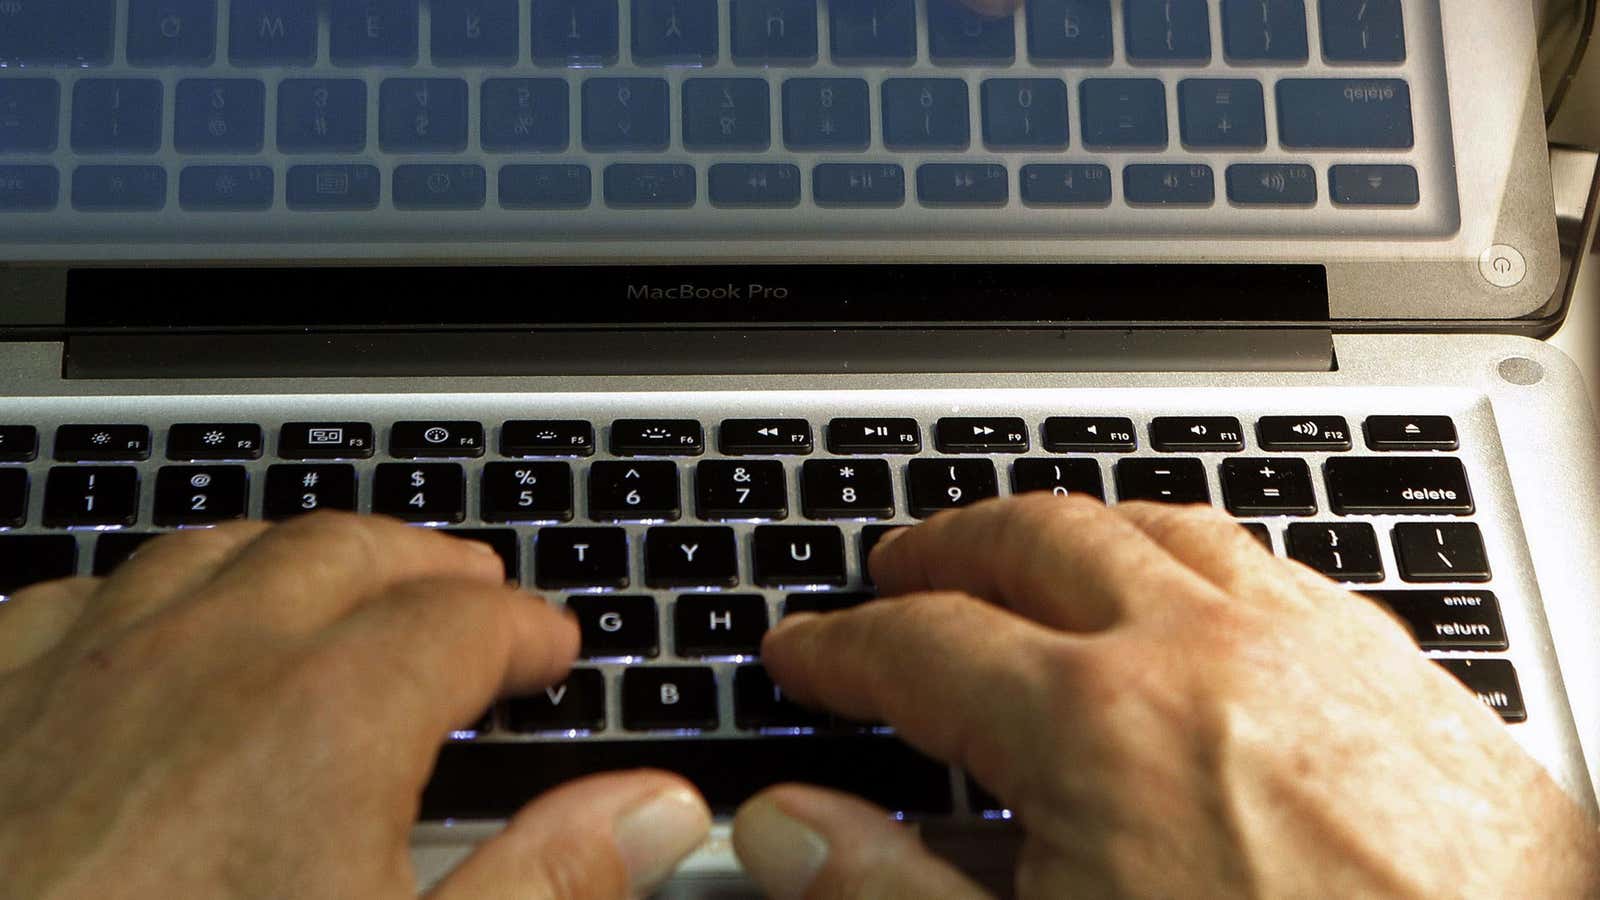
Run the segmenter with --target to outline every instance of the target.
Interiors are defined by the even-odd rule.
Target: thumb
[[[746,871],[773,900],[799,900],[803,898],[842,898],[846,900],[919,900],[935,897],[951,900],[977,900],[990,896],[948,863],[931,853],[912,829],[892,821],[887,812],[860,799],[834,791],[798,785],[784,785],[761,793],[740,807],[734,822],[733,844]]]
[[[426,896],[432,900],[490,900],[494,898],[562,898],[566,900],[606,900],[645,895],[673,874],[681,860],[706,840],[711,818],[704,801],[688,783],[674,775],[652,771],[602,774],[579,780],[549,792],[522,809],[501,833],[478,848]]]

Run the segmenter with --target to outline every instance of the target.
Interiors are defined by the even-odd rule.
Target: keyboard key
[[[119,152],[147,154],[157,152],[162,144],[163,90],[161,83],[153,79],[110,79],[88,78],[78,80],[74,88],[71,121],[71,142],[73,150],[80,153],[106,153]]]
[[[506,422],[501,428],[500,455],[512,457],[557,456],[591,456],[595,449],[595,438],[593,426],[589,422],[573,420],[523,420]]]
[[[1059,79],[987,79],[982,84],[983,128],[985,146],[993,149],[1065,149],[1069,142],[1070,132],[1066,84]]]
[[[664,151],[672,139],[672,94],[665,78],[590,78],[584,84],[584,145],[593,151]]]
[[[279,521],[322,510],[354,512],[357,506],[357,480],[354,467],[349,465],[274,465],[269,468],[264,491],[263,514],[268,521]]]
[[[1339,515],[1470,515],[1474,507],[1465,469],[1460,460],[1446,457],[1391,457],[1387,458],[1330,458],[1325,467],[1330,508]]]
[[[154,506],[154,522],[161,526],[201,525],[245,518],[248,510],[249,484],[245,469],[239,466],[179,467],[167,466],[159,471],[156,484]]]
[[[517,62],[521,29],[518,0],[431,0],[431,51],[434,63],[444,65],[478,64],[483,65],[511,65]]]
[[[619,14],[617,0],[543,0],[532,7],[532,54],[535,62],[545,65],[606,66],[617,62],[619,47]]]
[[[392,463],[377,466],[374,478],[372,509],[375,514],[392,516],[410,522],[458,523],[464,520],[466,509],[465,476],[460,466],[453,464],[408,464]]]
[[[92,571],[94,575],[103,577],[110,574],[134,556],[139,549],[152,540],[161,537],[161,533],[148,532],[110,531],[97,535],[92,563]]]
[[[422,819],[505,819],[515,814],[528,801],[573,778],[606,771],[650,767],[678,773],[694,784],[717,814],[728,815],[757,792],[779,783],[802,782],[846,792],[888,809],[918,814],[948,814],[952,808],[949,767],[918,754],[896,738],[870,735],[841,735],[752,741],[671,739],[665,740],[452,743],[442,748],[430,783],[423,793],[420,810]]]
[[[1124,459],[1117,463],[1115,470],[1118,501],[1143,500],[1179,504],[1210,503],[1210,496],[1204,465],[1197,459]]]
[[[1282,79],[1277,84],[1280,141],[1283,146],[1293,148],[1353,149],[1410,149],[1414,144],[1410,87],[1405,81],[1397,79]]]
[[[907,490],[910,513],[917,518],[927,518],[940,511],[963,507],[982,500],[998,496],[999,488],[994,463],[985,459],[916,459],[909,463],[907,474]]]
[[[316,59],[318,34],[317,0],[233,0],[231,8],[229,54],[235,65],[271,64],[286,65],[311,65]]]
[[[1381,590],[1364,592],[1366,596],[1383,604],[1409,626],[1422,650],[1503,651],[1509,647],[1497,597],[1493,592],[1484,590],[1449,591],[1445,590]]]
[[[1114,44],[1110,0],[1027,0],[1027,19],[1029,55],[1035,63],[1109,63],[1113,58]]]
[[[1264,62],[1303,63],[1309,60],[1305,0],[1222,0],[1223,36],[1225,52],[1231,62]]]
[[[487,201],[487,174],[482,166],[470,164],[423,164],[397,166],[394,171],[394,186],[393,199],[396,210],[481,210]]]
[[[947,417],[939,420],[934,427],[935,443],[942,453],[1023,453],[1029,449],[1028,426],[1020,417]]]
[[[671,462],[608,462],[595,462],[589,470],[589,516],[596,520],[677,520],[680,514],[677,466]]]
[[[567,209],[588,207],[592,199],[592,177],[588,166],[568,164],[538,164],[534,165],[509,165],[501,168],[499,182],[499,199],[501,206],[507,209]]]
[[[843,536],[838,528],[823,526],[786,526],[764,525],[755,528],[753,538],[754,582],[764,587],[844,585],[848,581]]]
[[[1127,55],[1131,61],[1151,63],[1204,63],[1211,59],[1211,33],[1207,0],[1124,0]]]
[[[719,50],[719,20],[716,0],[633,0],[632,14],[633,54],[636,61],[657,64],[704,66],[716,64]]]
[[[461,152],[468,147],[468,89],[465,80],[450,78],[392,78],[384,80],[380,87],[379,132],[381,149],[391,153],[420,152]]]
[[[1379,451],[1450,451],[1458,449],[1459,441],[1456,427],[1448,416],[1372,416],[1365,420],[1365,434],[1369,448]]]
[[[1507,722],[1519,722],[1527,720],[1527,712],[1514,667],[1508,659],[1441,659],[1436,661],[1476,695],[1478,699],[1496,712]]]
[[[1045,448],[1052,452],[1131,452],[1137,448],[1137,433],[1132,421],[1124,417],[1053,417],[1046,420],[1043,431]]]
[[[1197,148],[1234,148],[1243,149],[1264,148],[1267,143],[1266,117],[1263,91],[1259,82],[1245,79],[1184,79],[1179,86],[1179,99],[1182,139],[1186,146]]]
[[[495,78],[484,81],[481,90],[481,146],[488,152],[561,151],[568,147],[570,140],[568,85],[564,80],[551,78]]]
[[[270,209],[274,201],[275,187],[273,170],[266,166],[188,166],[181,171],[179,183],[179,204],[185,210],[206,212],[221,211],[261,211]]]
[[[135,66],[209,66],[216,56],[216,0],[131,0],[128,4],[128,61]]]
[[[1471,523],[1429,524],[1406,523],[1396,525],[1394,531],[1397,564],[1403,579],[1410,582],[1480,582],[1489,580],[1492,575],[1479,526]]]
[[[958,3],[947,0],[936,0],[928,5],[929,51],[935,64],[971,63],[978,64],[1009,62],[1015,58],[1015,25],[1013,16],[998,17],[981,15]]]
[[[893,487],[888,463],[882,460],[809,460],[803,464],[801,475],[802,506],[807,519],[842,519],[891,518],[894,513]]]
[[[904,170],[897,164],[819,164],[813,171],[813,187],[815,199],[819,206],[850,207],[872,206],[897,207],[904,203],[906,192]]]
[[[931,206],[1003,206],[1009,198],[1009,175],[1003,165],[956,163],[952,164],[924,164],[918,168],[918,195],[921,203]]]
[[[262,457],[264,442],[262,427],[251,424],[176,424],[169,430],[167,440],[167,459],[179,461],[218,460],[253,460]]]
[[[165,170],[158,166],[79,166],[73,171],[72,204],[75,210],[90,212],[119,212],[158,211],[165,207],[167,192],[167,179]]]
[[[509,730],[521,733],[602,731],[605,726],[605,687],[603,675],[596,669],[572,669],[564,681],[528,695],[508,699],[503,705],[503,721]]]
[[[1034,206],[1107,206],[1112,200],[1111,174],[1107,166],[1096,164],[1031,164],[1021,169],[1021,195],[1024,203]]]
[[[783,82],[785,146],[794,151],[816,150],[859,151],[867,149],[871,139],[870,97],[867,82],[861,79],[839,78],[792,78]]]
[[[326,165],[322,166],[294,166],[289,169],[287,177],[287,203],[290,209],[311,211],[372,210],[378,207],[382,186],[381,172],[373,165]]]
[[[883,81],[882,90],[884,144],[891,149],[933,149],[966,150],[970,143],[970,116],[967,86],[965,80],[948,78],[893,78]]]
[[[830,29],[833,60],[838,63],[911,63],[917,56],[916,8],[915,0],[860,0],[852,3],[829,3]]]
[[[1016,461],[1013,471],[1013,493],[1018,494],[1045,491],[1061,496],[1076,494],[1086,494],[1105,501],[1105,493],[1099,463],[1091,459],[1024,459]]]
[[[1311,452],[1342,451],[1352,449],[1350,430],[1345,418],[1337,416],[1270,416],[1261,418],[1257,425],[1257,436],[1262,449],[1272,451],[1307,451]]]
[[[1238,419],[1233,417],[1158,417],[1153,420],[1150,427],[1152,447],[1163,452],[1201,452],[1238,451],[1244,449],[1243,430]]]
[[[646,583],[652,587],[734,587],[738,582],[738,551],[733,529],[724,527],[669,527],[652,529],[646,534],[644,553]]]
[[[504,522],[569,522],[574,516],[573,479],[570,464],[557,462],[519,462],[515,463],[489,463],[483,469],[480,514],[485,521]]]
[[[621,688],[623,726],[630,731],[697,729],[715,729],[719,723],[716,680],[712,669],[697,667],[636,667],[623,670]]]
[[[542,588],[626,588],[630,582],[628,541],[626,532],[620,528],[586,528],[558,527],[540,529],[535,540],[535,573],[537,585]]]
[[[838,454],[881,453],[913,454],[921,451],[921,429],[916,420],[908,418],[836,418],[831,421],[828,428],[829,451]]]
[[[0,165],[0,212],[36,212],[53,210],[59,202],[60,180],[58,171],[52,166],[28,166]]]
[[[1357,3],[1346,0],[1320,0],[1319,12],[1324,58],[1330,62],[1398,63],[1406,60],[1406,45],[1401,0],[1367,0]]]
[[[28,506],[29,480],[27,470],[20,468],[0,468],[0,528],[16,528],[25,524]]]
[[[871,592],[815,592],[788,595],[785,599],[783,612],[784,616],[800,613],[810,613],[825,614],[846,611],[877,599]]]
[[[395,424],[391,429],[389,447],[391,455],[402,458],[477,458],[484,454],[484,430],[481,424],[468,421],[403,421]]]
[[[19,65],[105,65],[111,63],[113,43],[115,12],[115,0],[12,0],[4,9],[5,27],[0,29],[0,67]]]
[[[1166,148],[1168,141],[1165,85],[1161,81],[1153,79],[1090,78],[1080,84],[1080,105],[1083,122],[1084,145],[1092,149],[1162,150]]]
[[[373,429],[370,424],[354,422],[329,422],[325,423],[288,423],[283,426],[279,434],[278,455],[292,459],[364,459],[373,456],[375,442]]]
[[[831,720],[829,714],[803,707],[788,698],[761,665],[745,665],[736,668],[734,678],[734,713],[736,726],[742,729],[753,730],[759,729],[810,730],[824,726]]]
[[[621,208],[689,208],[697,199],[697,180],[695,168],[690,165],[674,164],[614,164],[607,166],[604,175],[605,200],[609,206]]]
[[[804,65],[816,62],[818,55],[817,0],[733,0],[731,7],[731,24],[732,58],[738,64],[781,64]]]
[[[1271,533],[1267,526],[1261,523],[1250,522],[1252,523],[1240,523],[1242,527],[1264,547],[1270,553],[1273,549]]]
[[[773,520],[786,518],[788,514],[788,495],[785,471],[781,463],[774,461],[707,460],[698,464],[696,471],[697,514],[700,518],[714,520]]]
[[[768,611],[766,601],[761,595],[691,594],[678,597],[673,608],[674,644],[677,655],[687,657],[730,656],[734,655],[753,656],[759,653],[761,641],[768,627]]]
[[[766,80],[754,78],[699,78],[686,80],[683,86],[683,143],[687,150],[733,150],[766,151],[771,143],[770,91]]]
[[[1330,167],[1330,193],[1335,204],[1343,206],[1414,206],[1421,201],[1417,171],[1409,165],[1341,165]]]
[[[611,427],[610,442],[612,453],[619,455],[675,456],[697,456],[704,452],[705,445],[704,430],[700,422],[693,420],[650,419],[646,420],[616,420]]]
[[[474,541],[487,545],[501,558],[507,579],[511,582],[519,582],[521,577],[521,545],[519,536],[515,530],[506,528],[442,528],[441,532],[460,539]]]
[[[659,653],[659,631],[656,601],[648,595],[608,595],[570,596],[565,605],[577,616],[581,637],[581,655],[587,658],[653,658]]]
[[[340,152],[359,152],[365,149],[367,134],[367,87],[364,81],[353,79],[289,79],[280,83],[278,96],[277,141],[280,150],[287,153]]]
[[[1343,582],[1377,582],[1383,579],[1383,568],[1375,531],[1368,523],[1297,523],[1289,525],[1285,533],[1286,549],[1290,557],[1335,580]]]
[[[218,153],[257,153],[263,148],[265,129],[265,84],[257,79],[187,79],[177,82],[174,145],[179,152],[193,154]]]
[[[1312,166],[1300,164],[1236,164],[1229,167],[1226,172],[1228,196],[1233,203],[1249,206],[1314,206],[1318,199],[1317,172]]]
[[[1237,516],[1314,515],[1317,507],[1310,469],[1305,461],[1297,459],[1234,458],[1222,461],[1221,478],[1224,499],[1228,510]]]
[[[1212,168],[1206,165],[1147,164],[1127,166],[1124,170],[1124,192],[1128,203],[1163,206],[1179,205],[1196,206],[1209,206],[1214,202],[1215,192]]]
[[[54,458],[61,461],[147,460],[151,453],[151,430],[143,425],[63,425],[58,428],[55,435]]]
[[[38,450],[38,433],[36,428],[32,426],[0,425],[0,462],[28,462],[36,458]]]
[[[722,422],[718,432],[720,452],[726,455],[804,455],[812,452],[813,441],[810,423],[801,419],[730,419]]]
[[[77,568],[77,539],[67,535],[0,535],[0,596],[12,596],[33,585],[73,576]]]
[[[139,482],[137,470],[131,467],[76,467],[52,467],[47,477],[42,522],[49,527],[94,527],[129,526],[135,523],[138,508]]]
[[[51,152],[56,148],[60,101],[60,87],[54,79],[30,78],[0,79],[0,153]]]
[[[418,0],[333,0],[330,25],[330,56],[335,65],[352,66],[371,64],[412,65],[418,60]]]

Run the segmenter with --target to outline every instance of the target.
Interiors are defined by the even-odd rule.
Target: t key
[[[941,510],[957,508],[998,495],[998,481],[994,463],[984,459],[940,460],[918,459],[910,462],[907,473],[909,506],[912,516],[926,518]]]
[[[645,571],[647,584],[653,587],[732,587],[738,583],[737,545],[733,529],[725,527],[669,527],[651,529],[645,537]]]
[[[671,462],[608,462],[593,463],[589,475],[589,513],[591,518],[598,520],[677,520],[680,515],[678,476],[676,464]]]
[[[535,540],[535,580],[540,588],[623,588],[629,584],[629,552],[626,532],[620,528],[557,528],[541,528]]]

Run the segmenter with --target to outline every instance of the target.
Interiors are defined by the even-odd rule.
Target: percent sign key
[[[573,479],[570,464],[563,462],[515,462],[511,463],[494,463],[485,467],[483,479],[482,516],[486,521],[505,522],[549,522],[568,521],[573,518]]]

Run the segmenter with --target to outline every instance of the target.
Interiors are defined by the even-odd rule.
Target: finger
[[[101,585],[101,579],[87,577],[53,581],[27,588],[0,604],[0,635],[6,636],[0,642],[0,674],[16,671],[32,663],[57,646],[82,616],[91,598]]]
[[[267,524],[259,522],[234,522],[212,528],[189,530],[161,536],[142,545],[107,579],[92,622],[96,630],[103,632],[128,626],[169,605],[176,599],[189,596],[197,587],[212,579],[243,550],[269,529]]]
[[[958,512],[943,514],[875,548],[869,562],[880,593],[887,596],[920,591],[958,591],[1003,604],[1022,615],[1052,627],[1073,631],[1104,631],[1129,615],[1213,589],[1125,519],[1092,499],[1043,493],[979,503]]]
[[[1003,16],[1013,13],[1021,4],[1021,0],[963,0],[967,6],[977,12],[993,16]]]
[[[895,823],[887,812],[850,795],[814,787],[786,785],[767,790],[741,806],[734,820],[733,845],[745,869],[768,896],[781,900],[808,898],[859,898],[919,900],[933,897],[957,900],[989,896],[956,869],[929,851],[911,828]]]
[[[240,552],[235,560],[198,588],[199,598],[224,597],[244,615],[290,627],[317,627],[336,619],[389,586],[418,579],[437,578],[466,579],[493,585],[503,584],[506,575],[499,557],[485,544],[457,539],[433,530],[409,526],[390,519],[324,512],[310,515],[272,529]]]
[[[352,670],[365,679],[353,688],[361,708],[415,736],[418,759],[426,764],[445,733],[476,719],[497,696],[508,693],[528,693],[562,680],[578,654],[579,631],[571,614],[532,595],[500,583],[438,578],[407,582],[389,589],[328,631],[318,647],[337,666]]]
[[[932,757],[961,766],[1005,797],[1018,776],[1041,759],[1059,760],[1063,747],[1040,747],[1040,717],[1063,714],[1047,707],[1048,678],[1070,677],[1076,637],[1046,629],[1008,611],[961,594],[935,593],[871,602],[842,613],[789,615],[767,634],[761,649],[762,661],[786,694],[803,704],[824,707],[852,719],[889,722],[906,741]]]
[[[563,786],[541,797],[519,812],[499,835],[482,845],[426,896],[434,900],[492,900],[496,898],[568,898],[574,900],[644,896],[669,877],[685,856],[703,843],[709,831],[710,814],[703,801],[686,781],[665,773],[644,771],[594,776]]]

